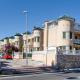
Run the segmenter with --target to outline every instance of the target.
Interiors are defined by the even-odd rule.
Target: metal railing
[[[73,43],[78,44],[80,44],[80,39],[75,39],[74,38]]]
[[[63,50],[56,53],[59,55],[80,55],[80,50]]]

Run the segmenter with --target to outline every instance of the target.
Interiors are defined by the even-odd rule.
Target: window
[[[66,50],[66,46],[59,46],[59,49],[62,50]]]
[[[15,43],[12,43],[12,45],[15,45]]]
[[[34,40],[36,42],[40,42],[40,37],[35,37]]]
[[[34,42],[36,42],[36,36],[34,39]]]
[[[35,47],[31,50],[34,51],[39,51],[40,49],[40,47]]]
[[[70,50],[72,50],[72,46],[70,46]]]
[[[37,37],[37,42],[40,42],[40,37]]]
[[[66,50],[66,46],[63,46],[63,50]]]
[[[76,37],[75,35],[75,39],[78,39],[77,35]]]
[[[66,32],[63,32],[63,38],[66,38]]]
[[[38,47],[37,50],[38,51],[41,49]]]
[[[28,39],[28,42],[30,42],[30,39]]]
[[[60,49],[62,49],[62,46],[59,46]]]
[[[31,52],[34,50],[30,49]]]
[[[72,32],[63,32],[63,39],[72,39]]]
[[[34,42],[34,38],[32,38],[32,42]]]
[[[18,41],[15,41],[15,44],[18,45]]]
[[[72,32],[70,32],[70,39],[72,39]]]
[[[34,46],[33,51],[36,51],[36,48]]]
[[[24,42],[25,45],[27,43],[25,39]]]

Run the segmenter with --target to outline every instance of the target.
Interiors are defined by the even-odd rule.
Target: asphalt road
[[[0,80],[64,80],[66,78],[71,77],[75,77],[80,76],[80,73],[66,73],[68,74],[60,73],[44,73],[40,74],[26,75],[14,76],[4,77],[0,77]]]

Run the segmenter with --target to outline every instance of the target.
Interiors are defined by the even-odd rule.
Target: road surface
[[[80,73],[64,73],[66,74],[62,73],[44,73],[40,74],[26,75],[14,76],[4,77],[0,77],[0,80],[64,80],[66,78],[71,77],[75,77],[80,76]]]

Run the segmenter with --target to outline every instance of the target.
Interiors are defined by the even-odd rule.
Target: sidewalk
[[[3,71],[5,73],[5,75],[0,75],[0,76],[4,76],[5,77],[5,76],[10,76],[10,75],[26,74],[29,75],[29,74],[39,74],[39,73],[44,73],[44,72],[52,72],[52,68],[50,67],[41,66],[41,67],[35,67],[35,66],[26,65],[26,63],[25,60],[20,60],[18,61],[18,60],[14,60],[14,62],[12,60],[5,60],[5,61],[4,60],[2,65]],[[22,65],[22,62],[24,62],[23,64],[25,65]],[[14,64],[13,63],[14,63]],[[13,64],[13,65],[12,65]]]
[[[0,77],[11,77],[11,76],[20,76],[20,75],[33,75],[33,74],[42,74],[42,73],[48,73],[52,71],[47,69],[47,68],[40,68],[40,67],[31,68],[31,67],[25,67],[25,68],[17,68],[17,69],[15,69],[15,71],[9,74],[8,70],[7,73],[0,75]],[[8,73],[8,74],[7,74]]]
[[[24,67],[15,68],[17,72],[18,71],[19,71],[23,73],[37,73],[48,72],[52,72],[54,70],[50,67],[38,67],[26,66],[22,66]]]

